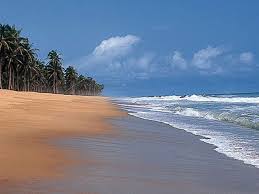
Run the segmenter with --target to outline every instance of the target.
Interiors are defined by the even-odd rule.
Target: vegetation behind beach
[[[96,82],[93,78],[80,75],[73,66],[63,67],[63,62],[60,54],[55,50],[53,50],[48,53],[47,60],[43,61],[38,58],[36,52],[39,50],[34,48],[28,38],[21,36],[21,30],[16,29],[16,27],[5,24],[0,24],[0,89],[6,89],[20,91],[29,91],[67,94],[78,95],[100,95],[104,87],[103,85]]]

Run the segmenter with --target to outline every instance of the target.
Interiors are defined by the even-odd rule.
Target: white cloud
[[[254,54],[250,52],[246,52],[239,54],[233,54],[230,50],[226,50],[222,47],[216,47],[208,46],[207,48],[201,49],[197,51],[197,52],[193,54],[192,58],[188,59],[183,57],[182,53],[175,51],[173,55],[169,57],[169,65],[173,68],[173,72],[177,72],[177,70],[193,72],[197,72],[204,75],[218,74],[222,74],[235,73],[251,70],[251,66],[242,66],[242,63],[248,64],[252,64],[254,60]]]
[[[94,49],[92,53],[81,59],[79,63],[81,64],[79,68],[81,71],[90,72],[94,72],[95,75],[105,76],[109,75],[111,77],[120,77],[120,79],[138,78],[142,79],[147,78],[152,70],[152,66],[154,66],[153,61],[155,59],[155,55],[151,53],[147,52],[148,53],[141,54],[134,52],[134,46],[140,42],[140,38],[136,36],[130,35],[120,36],[112,37],[106,40],[104,40]]]
[[[241,53],[239,58],[242,63],[251,64],[249,63],[253,62],[254,56],[254,54],[250,52],[245,52]]]
[[[151,53],[146,53],[139,56],[130,56],[126,57],[122,60],[116,62],[120,64],[119,68],[115,69],[116,68],[110,69],[110,72],[122,75],[121,79],[130,78],[136,78],[145,79],[149,77],[154,65],[155,56]]]
[[[175,67],[176,68],[181,69],[183,70],[187,68],[187,64],[186,60],[182,57],[182,55],[179,51],[175,51],[173,55],[171,56],[169,60],[170,60],[170,63],[173,68]]]
[[[95,48],[90,57],[90,60],[93,61],[97,62],[99,61],[101,62],[106,61],[110,61],[117,58],[122,57],[128,54],[134,45],[136,45],[140,40],[140,38],[136,36],[132,35],[127,35],[125,36],[120,36],[112,37],[108,39],[104,40]]]
[[[134,57],[130,59],[125,63],[129,64],[127,65],[130,66],[132,70],[143,71],[149,71],[152,63],[155,56],[152,54],[150,53],[146,53],[138,57]]]
[[[116,81],[135,79],[146,79],[152,77],[168,77],[178,73],[183,73],[187,75],[191,74],[214,75],[219,74],[238,73],[244,71],[244,68],[251,67],[248,65],[241,65],[241,62],[249,64],[254,60],[254,55],[250,52],[246,52],[239,54],[234,54],[221,47],[215,47],[209,46],[206,48],[199,50],[188,58],[186,57],[180,52],[176,50],[169,56],[158,56],[150,52],[143,52],[145,53],[136,52],[135,47],[141,40],[139,37],[132,35],[127,35],[125,36],[117,36],[104,40],[88,55],[82,58],[75,64],[80,64],[79,68],[81,72],[91,73],[92,76],[97,76],[106,78],[112,80],[118,80]]]
[[[210,69],[212,67],[213,63],[213,59],[215,59],[219,56],[223,54],[224,50],[218,47],[214,47],[208,46],[207,48],[199,50],[198,52],[194,53],[192,61],[192,64],[196,67],[200,69]]]

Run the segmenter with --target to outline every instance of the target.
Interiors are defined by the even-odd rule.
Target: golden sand
[[[66,152],[59,149],[55,146],[49,144],[49,139],[75,135],[95,135],[107,133],[111,132],[111,127],[104,118],[118,116],[123,114],[104,97],[95,97],[75,96],[63,95],[45,94],[29,92],[17,92],[4,90],[0,90],[0,178],[0,182],[20,181],[32,178],[39,178],[49,176],[54,176],[62,174],[62,167],[70,163],[71,161]]]

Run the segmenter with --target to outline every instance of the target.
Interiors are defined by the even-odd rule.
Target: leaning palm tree
[[[19,90],[19,80],[21,79],[20,72],[24,65],[25,65],[32,62],[32,59],[34,55],[34,53],[29,54],[29,52],[33,50],[29,43],[28,39],[21,37],[20,34],[21,31],[16,29],[15,26],[4,25],[0,25],[0,80],[0,88],[3,88],[2,81],[2,70],[6,71],[4,72],[6,80],[4,80],[6,84],[6,88]],[[16,79],[16,84],[15,82]]]
[[[34,91],[41,92],[45,91],[46,93],[48,85],[47,82],[47,73],[46,71],[44,62],[37,60],[35,62],[35,68],[34,66],[35,72],[33,75],[32,79],[32,83],[34,90]]]
[[[32,81],[32,78],[34,74],[37,74],[37,69],[36,65],[37,63],[36,52],[35,54],[36,49],[33,49],[32,45],[29,43],[28,39],[23,39],[20,43],[20,48],[22,64],[20,66],[17,73],[19,77],[20,74],[23,75],[22,78],[23,86],[23,90],[28,91],[30,90],[30,86]]]
[[[82,95],[86,95],[87,87],[86,83],[86,79],[83,75],[79,75],[77,81],[76,88],[77,94]]]
[[[17,66],[22,63],[19,59],[18,55],[17,50],[13,51],[12,51],[9,55],[7,59],[8,76],[8,89],[14,89],[14,73]]]
[[[54,50],[53,50],[48,53],[48,59],[49,61],[47,65],[48,77],[49,82],[52,87],[53,93],[58,93],[58,89],[61,85],[64,79],[63,77],[64,75],[63,73],[62,62],[61,62],[62,60],[59,54]]]
[[[104,89],[104,85],[102,84],[98,84],[97,82],[96,87],[96,94],[94,95],[100,95],[103,89]]]
[[[4,25],[0,24],[0,89],[2,89],[3,88],[2,79],[3,72],[2,71],[4,67],[6,61],[7,55],[10,51],[11,49],[11,45],[13,41],[12,38],[9,33],[11,28],[9,25]]]
[[[78,78],[78,74],[74,68],[75,67],[69,66],[65,71],[65,78],[66,92],[70,92],[69,93],[74,95],[76,91],[75,92],[76,87],[76,83]]]
[[[14,80],[15,76],[14,75],[18,65],[22,63],[20,59],[21,59],[22,52],[23,48],[21,44],[19,43],[21,43],[23,39],[20,35],[21,30],[16,30],[15,26],[7,26],[6,28],[7,30],[6,34],[9,40],[9,50],[5,53],[6,57],[7,68],[8,74],[8,89],[14,89]]]

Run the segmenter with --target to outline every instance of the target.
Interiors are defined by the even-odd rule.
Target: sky
[[[127,0],[79,0],[75,1],[69,0],[41,0],[8,1],[0,0],[0,22],[14,25],[22,30],[22,34],[30,39],[34,46],[39,49],[38,56],[45,61],[48,52],[53,49],[61,53],[65,66],[72,65],[82,74],[93,77],[105,86],[104,95],[113,96],[141,96],[158,95],[220,93],[247,92],[259,92],[259,1],[255,0],[246,1],[242,0],[187,0]]]

